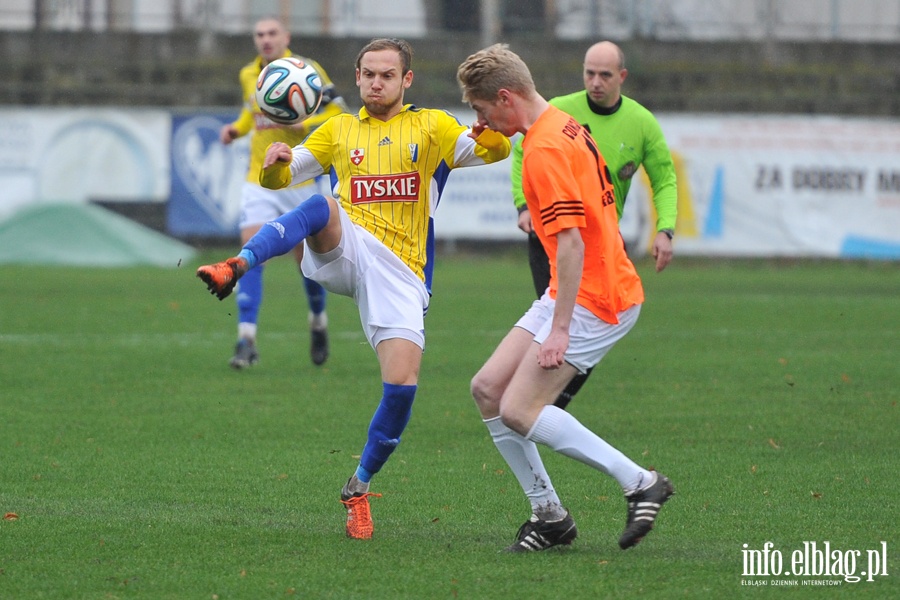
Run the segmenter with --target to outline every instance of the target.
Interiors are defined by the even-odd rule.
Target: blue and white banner
[[[176,236],[237,237],[240,211],[240,192],[247,173],[249,158],[249,138],[245,136],[226,146],[220,142],[219,133],[222,126],[233,121],[237,114],[199,114],[186,116],[176,116],[172,118],[171,165],[172,178],[167,221],[168,232]]]

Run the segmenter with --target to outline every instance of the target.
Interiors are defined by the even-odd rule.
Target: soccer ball
[[[274,60],[263,68],[258,78],[256,86],[256,102],[263,114],[276,123],[290,125],[299,123],[314,113],[320,105],[323,94],[322,78],[312,65],[297,57],[287,57]]]

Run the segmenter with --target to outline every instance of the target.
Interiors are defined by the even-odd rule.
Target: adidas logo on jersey
[[[385,136],[384,138],[379,141],[378,146],[384,146],[392,144],[392,142],[388,136]]]

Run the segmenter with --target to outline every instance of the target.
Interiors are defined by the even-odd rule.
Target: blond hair
[[[493,101],[501,88],[528,97],[535,93],[535,85],[528,67],[518,55],[508,49],[507,44],[495,44],[471,55],[458,67],[457,80],[463,92],[463,101],[482,100]]]

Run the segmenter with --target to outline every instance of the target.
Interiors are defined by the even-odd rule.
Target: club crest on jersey
[[[417,162],[418,156],[418,151],[419,151],[417,143],[409,143],[408,147],[410,154],[410,159],[413,163]]]
[[[350,160],[353,164],[358,166],[363,160],[365,156],[365,148],[357,148],[350,151]]]
[[[631,179],[636,172],[638,168],[634,161],[630,161],[622,166],[618,172],[618,176],[620,180],[626,180]]]

